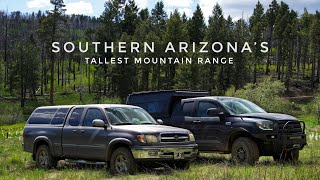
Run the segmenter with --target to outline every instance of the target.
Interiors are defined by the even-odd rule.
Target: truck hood
[[[163,133],[170,133],[168,132],[175,133],[188,133],[189,131],[185,129],[170,126],[160,125],[118,125],[111,127],[115,130],[118,130],[135,132],[143,134],[148,134],[148,133],[152,134]]]
[[[293,121],[298,120],[298,119],[292,116],[286,114],[272,113],[253,113],[249,114],[243,114],[235,115],[242,118],[253,118],[269,120],[274,121],[283,121],[281,120]]]

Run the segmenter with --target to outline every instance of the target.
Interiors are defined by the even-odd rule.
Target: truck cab
[[[238,163],[244,163],[253,164],[258,160],[260,156],[273,156],[276,161],[285,161],[298,160],[299,156],[299,151],[306,145],[305,124],[294,117],[286,114],[268,113],[257,105],[247,100],[239,98],[218,96],[208,96],[203,92],[202,97],[196,97],[197,93],[195,91],[195,97],[184,98],[180,99],[175,97],[168,98],[168,106],[167,116],[165,116],[164,124],[169,124],[173,126],[189,129],[195,136],[196,142],[198,144],[200,152],[208,152],[231,153],[233,160]],[[149,93],[136,93],[129,96],[126,103],[139,106],[144,104],[141,102],[135,103],[134,99],[139,99],[139,95],[143,94],[143,99],[147,99],[149,104],[153,103],[147,96]],[[172,96],[180,93],[192,96],[193,92],[187,91],[182,92],[178,91],[173,91]],[[150,96],[158,96],[164,98],[161,91],[151,93]],[[156,114],[152,114],[156,118],[161,118]],[[161,107],[158,109],[164,109],[167,107]],[[147,112],[150,109],[146,108]],[[144,108],[147,106],[140,106]]]

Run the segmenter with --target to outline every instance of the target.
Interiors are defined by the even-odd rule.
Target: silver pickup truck
[[[190,161],[196,158],[197,154],[197,146],[193,135],[190,131],[185,129],[161,125],[150,116],[146,111],[139,107],[126,105],[110,105],[105,104],[101,105],[57,106],[40,107],[34,110],[28,120],[23,133],[23,147],[24,151],[32,153],[33,158],[39,167],[44,168],[54,168],[59,160],[67,160],[73,162],[83,162],[87,163],[98,162],[104,162],[113,174],[132,174],[136,172],[139,164],[146,162],[155,162],[172,164],[177,168],[188,168]]]

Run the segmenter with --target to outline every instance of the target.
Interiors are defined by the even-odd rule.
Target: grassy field
[[[31,158],[31,155],[22,151],[21,144],[22,142],[21,135],[24,124],[18,124],[7,126],[0,126],[0,179],[89,179],[152,179],[320,179],[320,127],[313,124],[315,120],[312,116],[300,116],[307,124],[308,145],[300,153],[300,162],[293,164],[282,164],[274,162],[271,157],[261,157],[259,162],[254,166],[233,165],[229,160],[229,155],[209,154],[202,154],[200,159],[193,162],[189,170],[180,171],[168,169],[162,169],[158,170],[152,169],[148,169],[133,176],[110,176],[104,167],[96,166],[81,167],[71,164],[60,161],[57,169],[47,171],[37,168]]]

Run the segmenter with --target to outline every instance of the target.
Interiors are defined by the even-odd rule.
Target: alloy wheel
[[[129,166],[127,158],[123,155],[118,155],[115,162],[115,167],[116,171],[120,174],[126,173],[128,170],[128,166]]]

